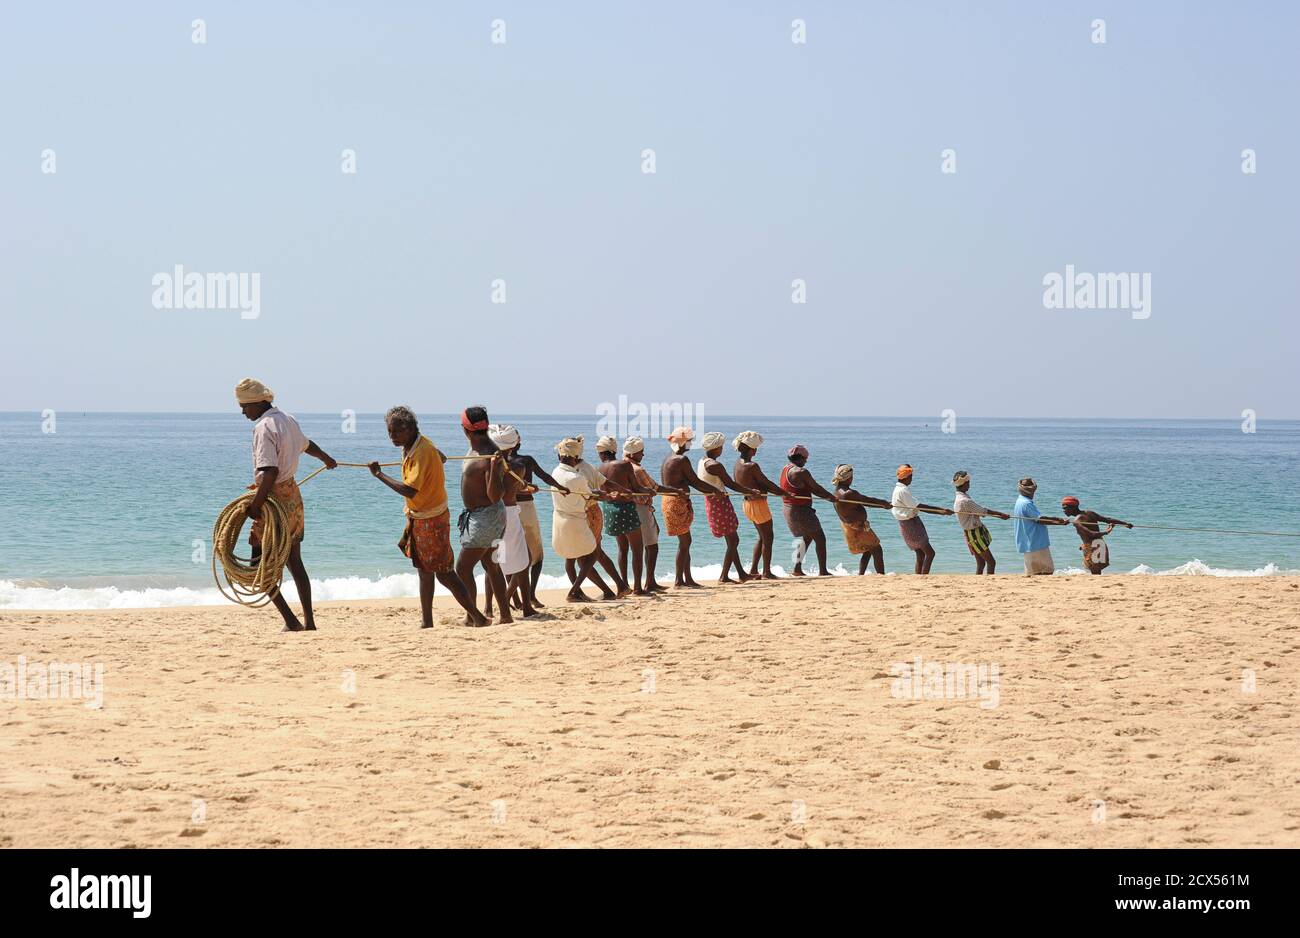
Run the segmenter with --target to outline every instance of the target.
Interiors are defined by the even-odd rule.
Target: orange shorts
[[[745,498],[742,505],[745,516],[753,523],[757,525],[773,521],[767,498],[762,498]]]

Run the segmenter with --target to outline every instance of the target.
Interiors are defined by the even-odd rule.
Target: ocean
[[[953,471],[970,471],[973,498],[989,507],[1010,511],[1020,476],[1031,475],[1039,482],[1038,504],[1045,514],[1057,514],[1061,496],[1078,495],[1085,507],[1137,523],[1300,533],[1300,507],[1289,482],[1300,452],[1300,421],[1260,421],[1251,434],[1237,420],[959,419],[949,433],[939,418],[805,418],[709,416],[704,429],[734,434],[752,428],[766,437],[758,461],[775,481],[790,446],[801,442],[811,450],[809,468],[827,488],[836,463],[854,464],[858,491],[888,500],[899,462],[915,466],[914,492],[923,502],[951,507]],[[212,524],[221,506],[242,493],[251,476],[250,423],[239,414],[60,413],[53,424],[36,413],[0,413],[0,609],[139,607],[222,603],[209,570]],[[318,600],[416,596],[416,578],[395,545],[403,527],[402,500],[362,469],[341,468],[317,476],[303,488],[307,519],[304,557]],[[1300,538],[1138,529],[1113,533],[1111,574],[1271,575],[1300,573]],[[353,428],[337,414],[296,414],[307,434],[338,461],[400,461],[378,414],[357,414]],[[556,463],[553,444],[566,435],[583,433],[593,462],[597,416],[491,415],[520,429],[525,449],[548,469]],[[937,554],[934,573],[974,572],[954,518],[924,516]],[[911,575],[912,560],[889,513],[872,511],[889,574]],[[717,576],[723,544],[711,536],[699,504],[694,530],[693,563],[700,577]],[[421,431],[452,456],[467,450],[456,416],[422,415]],[[831,506],[818,503],[834,573],[857,572]],[[1050,530],[1058,572],[1081,573],[1077,537],[1068,528]],[[1022,571],[1007,522],[989,521],[1001,574]],[[792,544],[775,499],[777,566],[790,567]],[[668,444],[647,437],[646,465],[656,477]],[[670,583],[675,540],[664,539],[658,569],[660,583]],[[549,552],[542,586],[567,586],[560,562]],[[459,512],[457,463],[447,473],[452,512]],[[741,554],[747,561],[755,534],[741,516]],[[537,502],[549,551],[549,497],[541,493]],[[304,455],[299,479],[321,464]]]

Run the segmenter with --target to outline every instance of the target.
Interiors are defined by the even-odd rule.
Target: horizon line
[[[1190,416],[1180,417],[1104,415],[1100,416],[1050,416],[971,415],[956,417],[960,420],[1031,420],[1054,421],[1068,420],[1125,421],[1155,420],[1168,421],[1208,421],[1241,422],[1242,416]],[[720,413],[712,415],[714,419],[763,418],[819,420],[852,419],[918,420],[944,421],[945,415],[900,415],[827,413],[814,416],[794,413]],[[238,409],[222,410],[98,410],[75,408],[46,408],[57,412],[61,411],[86,415],[151,415],[206,416],[234,415]],[[603,417],[599,412],[558,411],[538,412],[502,409],[496,412],[513,416],[546,418],[555,417]],[[333,410],[293,409],[296,414],[337,416],[340,412]],[[0,415],[41,415],[44,410],[28,409],[24,410],[0,410]],[[1300,416],[1271,417],[1263,418],[1256,416],[1256,422],[1300,421]],[[456,411],[423,411],[428,415],[457,417]],[[357,410],[356,415],[382,415],[384,410]]]

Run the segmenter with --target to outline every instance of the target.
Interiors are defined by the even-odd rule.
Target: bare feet
[[[566,602],[573,603],[589,603],[593,601],[583,593],[570,591],[566,596]]]

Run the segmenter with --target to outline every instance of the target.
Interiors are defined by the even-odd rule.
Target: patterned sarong
[[[738,529],[738,519],[731,502],[730,498],[724,495],[708,495],[705,500],[706,516],[711,533],[716,537],[725,537],[736,533]]]
[[[868,521],[862,520],[853,523],[841,521],[842,527],[848,548],[853,555],[870,553],[880,546],[879,538],[872,529]]]
[[[1084,543],[1080,545],[1085,566],[1092,572],[1103,570],[1109,565],[1109,552],[1107,543],[1102,539],[1098,538],[1090,543]]]
[[[681,536],[689,533],[693,522],[694,516],[693,506],[689,497],[685,495],[674,495],[664,494],[662,498],[662,506],[669,536]]]
[[[303,501],[296,481],[292,478],[276,481],[273,487],[272,494],[276,501],[284,508],[288,518],[288,524],[293,540],[299,541],[303,539],[305,527],[305,515]],[[263,525],[262,518],[253,520],[248,543],[254,548],[260,548]]]
[[[616,501],[603,503],[603,509],[605,530],[612,536],[618,536],[625,535],[640,528],[641,520],[635,503],[631,501]]]
[[[989,549],[991,542],[991,535],[986,526],[981,523],[975,528],[963,531],[968,549],[972,556],[979,556]]]
[[[603,531],[603,514],[600,503],[592,498],[586,501],[585,509],[586,519],[592,534],[598,545]]]
[[[446,572],[452,569],[454,558],[450,536],[450,513],[445,511],[435,517],[414,519],[409,519],[399,547],[417,569],[433,573]]]

